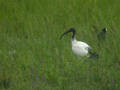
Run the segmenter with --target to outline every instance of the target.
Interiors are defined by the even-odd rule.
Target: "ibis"
[[[70,29],[63,33],[60,37],[61,40],[62,38],[62,37],[70,32],[74,33],[72,35],[72,51],[78,56],[86,56],[90,54],[91,56],[90,57],[94,58],[95,56],[93,55],[97,55],[96,52],[92,53],[91,50],[92,49],[91,46],[84,42],[76,40],[76,30],[74,28],[70,28]]]
[[[97,37],[99,41],[104,40],[106,38],[107,28],[104,28],[101,30],[102,31],[98,33]]]

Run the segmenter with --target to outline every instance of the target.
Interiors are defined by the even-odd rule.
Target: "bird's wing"
[[[83,47],[89,51],[92,49],[91,46],[90,47],[87,43],[79,41],[77,44],[78,44],[78,45]]]
[[[87,43],[83,42],[82,43],[81,41],[77,43],[81,43],[79,44],[85,47],[91,48]]]

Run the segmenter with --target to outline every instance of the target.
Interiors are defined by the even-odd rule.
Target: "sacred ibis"
[[[98,33],[97,37],[99,41],[104,40],[106,38],[107,28],[103,28],[101,32]]]
[[[94,58],[98,55],[97,54],[96,52],[92,53],[91,50],[92,49],[91,46],[90,47],[87,43],[80,41],[76,40],[76,36],[75,38],[76,34],[76,30],[74,28],[70,28],[69,30],[63,33],[60,37],[61,40],[63,36],[68,33],[70,32],[74,33],[72,35],[72,51],[78,56],[87,56],[89,53],[91,55],[90,58]],[[95,56],[94,57],[94,55],[95,55]]]

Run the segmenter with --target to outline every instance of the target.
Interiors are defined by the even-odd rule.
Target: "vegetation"
[[[120,90],[120,29],[120,9],[119,0],[53,0],[55,1],[47,0],[0,0],[0,90],[7,90],[5,89],[12,90]],[[65,31],[72,27],[76,28],[77,32],[77,39],[85,42],[89,44],[93,49],[95,51],[99,53],[99,59],[95,59],[93,60],[86,57],[76,57],[73,53],[71,49],[71,34],[67,35],[61,40],[59,40],[59,36]],[[105,26],[108,30],[106,40],[98,41],[97,35]]]

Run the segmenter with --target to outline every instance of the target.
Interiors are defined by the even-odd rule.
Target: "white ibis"
[[[89,54],[93,56],[90,57],[94,58],[93,54],[94,55],[97,55],[96,52],[92,53],[91,51],[91,47],[86,43],[81,41],[77,41],[75,37],[76,35],[76,30],[74,28],[70,28],[69,30],[65,32],[61,35],[60,39],[62,39],[63,36],[68,33],[71,32],[73,33],[72,38],[72,49],[74,53],[78,56],[85,56]]]

